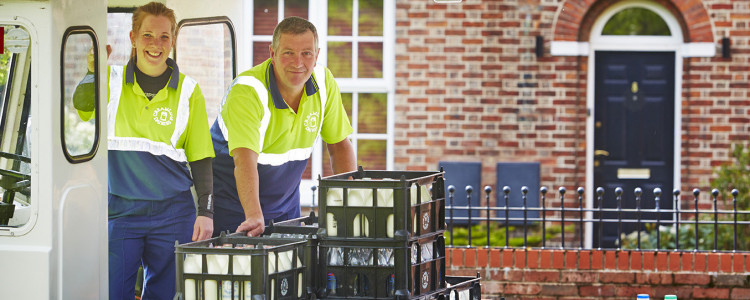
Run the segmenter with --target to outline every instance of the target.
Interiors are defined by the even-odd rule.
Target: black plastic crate
[[[261,237],[247,237],[241,234],[223,235],[203,241],[184,244],[175,246],[177,280],[176,285],[177,298],[186,300],[201,299],[209,300],[230,299],[307,299],[310,295],[311,278],[308,270],[315,264],[311,248],[315,248],[308,235],[301,239]]]
[[[278,222],[273,222],[268,226],[277,225],[288,226],[317,227],[318,218],[313,210],[308,216],[301,217]]]
[[[475,277],[463,276],[446,276],[446,290],[436,299],[455,300],[481,300],[481,287],[479,274]]]
[[[318,219],[314,212],[311,212],[309,216],[292,219],[279,222],[271,222],[264,230],[263,236],[287,238],[300,238],[317,239],[318,225]]]
[[[362,239],[336,240],[321,239],[319,246],[318,270],[315,279],[318,289],[317,297],[324,298],[406,299],[417,296],[426,296],[445,287],[445,243],[442,231],[408,241],[398,240],[366,240]]]
[[[409,239],[445,230],[445,197],[443,172],[399,171],[365,171],[360,166],[360,170],[319,179],[320,237],[326,239],[348,239],[352,238],[371,239]]]

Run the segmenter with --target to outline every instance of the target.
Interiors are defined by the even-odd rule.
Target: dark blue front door
[[[622,52],[596,51],[595,59],[594,158],[594,186],[605,188],[603,208],[616,208],[615,187],[623,187],[622,208],[637,208],[633,190],[637,187],[644,189],[640,208],[651,209],[655,207],[653,188],[660,187],[663,191],[660,208],[672,208],[671,192],[673,185],[674,144],[675,52]],[[601,247],[616,247],[618,223],[604,224]],[[623,234],[633,232],[637,228],[635,223],[622,223]],[[599,225],[594,225],[594,248],[599,246]],[[604,213],[604,219],[618,219],[618,213]],[[636,213],[622,213],[622,219],[636,219]],[[642,218],[654,220],[657,214],[642,214]],[[661,219],[671,219],[671,214],[664,213]],[[598,208],[599,204],[595,197],[594,205]]]

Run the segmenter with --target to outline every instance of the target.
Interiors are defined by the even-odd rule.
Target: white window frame
[[[30,104],[30,117],[27,124],[26,139],[30,141],[29,156],[33,162],[29,164],[31,179],[31,198],[26,201],[15,200],[14,217],[10,221],[27,219],[22,223],[11,226],[0,226],[0,237],[7,236],[23,236],[32,231],[37,224],[41,202],[38,188],[40,180],[39,163],[40,144],[37,137],[39,118],[32,118],[40,115],[39,104],[39,99],[51,99],[53,91],[49,89],[42,89],[34,88],[40,77],[39,66],[44,64],[39,53],[39,43],[40,37],[37,33],[38,28],[27,19],[23,18],[8,18],[0,17],[0,23],[4,26],[19,26],[29,35],[29,45],[24,52],[16,53],[15,62],[11,60],[15,65],[12,73],[8,72],[8,76],[14,79],[11,86],[5,86],[7,95],[3,95],[10,101],[16,100],[23,101],[26,91],[26,87],[30,80],[32,87],[29,98]],[[9,133],[13,130],[10,126],[20,121],[21,109],[22,103],[8,103],[8,112],[1,112],[8,116],[5,129]],[[9,145],[18,146],[11,141],[15,134],[7,134],[0,145],[5,145],[4,152],[15,153]],[[0,164],[6,166],[12,164],[8,159],[0,158]],[[29,204],[26,206],[21,206],[17,204]]]

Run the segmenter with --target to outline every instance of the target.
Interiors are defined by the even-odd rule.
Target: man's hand
[[[258,213],[250,217],[243,222],[239,225],[236,231],[239,232],[246,232],[246,235],[250,237],[256,237],[262,235],[265,229],[265,224],[264,219],[262,213]]]
[[[205,216],[197,216],[194,226],[194,230],[192,238],[192,241],[198,241],[207,239],[211,237],[213,233],[213,220]]]
[[[257,166],[258,154],[252,150],[240,147],[234,149],[232,152],[235,164],[235,177],[239,197],[246,220],[238,226],[237,232],[247,232],[247,236],[259,236],[263,233],[265,224],[262,210],[259,199],[259,183]]]

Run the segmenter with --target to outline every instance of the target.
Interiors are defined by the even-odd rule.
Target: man
[[[214,234],[224,231],[247,232],[247,236],[259,236],[264,230],[264,226],[271,220],[278,221],[300,217],[299,184],[318,135],[328,144],[334,173],[339,173],[356,170],[356,162],[353,146],[347,138],[353,131],[342,103],[339,89],[330,71],[324,67],[316,67],[316,61],[319,53],[317,31],[313,24],[299,17],[288,17],[278,24],[274,31],[269,59],[238,76],[230,86],[223,102],[220,114],[211,130],[216,157],[213,161],[215,206],[214,215]]]

